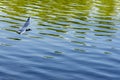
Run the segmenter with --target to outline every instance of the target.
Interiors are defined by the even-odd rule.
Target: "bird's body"
[[[32,29],[27,29],[27,28],[30,23],[30,17],[28,17],[28,18],[24,25],[20,28],[18,33],[21,34],[22,34],[27,31],[30,31]]]

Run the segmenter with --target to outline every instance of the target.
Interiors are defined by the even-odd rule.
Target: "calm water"
[[[24,0],[1,0],[0,3],[0,80],[58,80],[120,80],[120,23],[120,0],[28,0],[30,1]],[[30,15],[31,19],[29,27],[33,30],[20,35],[17,32],[21,26],[25,23],[26,19],[27,19]]]

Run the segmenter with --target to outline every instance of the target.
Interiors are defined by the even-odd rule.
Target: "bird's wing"
[[[21,31],[25,30],[30,23],[30,17],[28,17],[27,21],[25,23],[20,29],[20,31]]]

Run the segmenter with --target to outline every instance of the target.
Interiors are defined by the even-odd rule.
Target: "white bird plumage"
[[[27,29],[27,28],[30,23],[30,17],[28,17],[28,18],[23,26],[19,29],[18,33],[21,34],[22,34],[26,31],[30,31],[32,29]]]

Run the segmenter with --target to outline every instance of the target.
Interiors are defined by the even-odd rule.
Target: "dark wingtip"
[[[30,31],[33,30],[29,28],[27,29],[26,30],[26,31]]]
[[[16,33],[20,34],[22,33],[18,32]]]
[[[30,20],[30,17],[28,17],[27,20]]]

